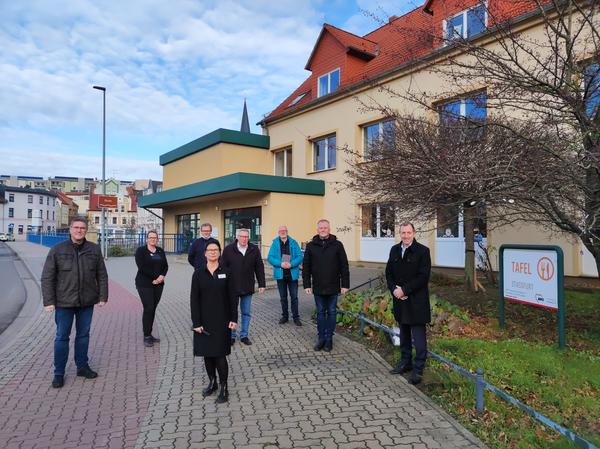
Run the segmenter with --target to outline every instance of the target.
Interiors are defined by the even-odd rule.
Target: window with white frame
[[[366,205],[362,206],[362,237],[381,238],[394,238],[395,232],[395,212],[393,208],[389,206],[377,204],[372,205]]]
[[[339,68],[319,77],[318,80],[318,97],[319,97],[335,92],[339,86],[340,82],[340,70]]]
[[[444,31],[444,35],[447,41],[450,41],[458,39],[467,39],[481,33],[486,29],[487,23],[487,8],[486,4],[482,2],[475,6],[465,10],[443,21]]]
[[[395,134],[395,123],[393,119],[388,119],[369,125],[363,126],[363,158],[366,160],[372,160],[375,154],[380,151],[392,148],[394,144]]]
[[[10,218],[14,218],[14,208],[9,208],[8,217]]]
[[[9,202],[13,202],[15,201],[15,197],[14,194],[9,194]]]
[[[292,176],[292,149],[290,148],[285,149],[274,152],[274,174],[277,176],[285,176],[287,177]]]
[[[100,218],[99,216],[95,216],[94,218],[94,222],[95,224],[99,224],[100,222]]]
[[[44,198],[44,197],[40,195],[39,198],[39,204],[42,204],[43,206]]]
[[[440,105],[438,109],[440,114],[440,121],[442,125],[450,125],[465,119],[471,122],[477,122],[481,123],[486,121],[487,115],[487,96],[486,92],[477,92],[479,93],[449,101]]]
[[[33,195],[28,195],[27,200],[28,203],[32,204],[33,202]]]
[[[313,171],[318,171],[336,168],[336,135],[330,135],[316,140],[312,142],[313,150]]]
[[[27,218],[31,219],[32,217],[32,209],[27,209]]]

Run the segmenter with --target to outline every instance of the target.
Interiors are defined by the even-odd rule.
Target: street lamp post
[[[102,91],[103,95],[103,125],[102,148],[102,194],[105,195],[106,193],[105,165],[105,161],[106,119],[106,88],[101,86],[93,86],[93,88]],[[104,257],[107,258],[106,217],[105,210],[102,206],[101,213],[101,246],[102,252]]]

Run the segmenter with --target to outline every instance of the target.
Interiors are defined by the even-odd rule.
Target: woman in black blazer
[[[204,398],[212,394],[218,389],[216,378],[217,371],[219,375],[220,390],[216,402],[221,403],[228,401],[228,390],[227,386],[228,366],[226,357],[231,351],[231,331],[237,327],[237,297],[230,270],[220,265],[219,260],[221,250],[219,242],[210,242],[206,247],[205,252],[207,263],[195,270],[192,280],[190,302],[192,324],[194,332],[194,356],[203,356],[209,380],[208,386],[202,392]]]
[[[136,249],[135,259],[138,269],[135,281],[136,286],[142,302],[143,308],[142,322],[144,337],[144,346],[151,347],[156,342],[161,341],[152,335],[152,331],[156,309],[160,300],[164,286],[164,280],[168,270],[168,264],[164,250],[156,245],[158,241],[158,235],[156,231],[149,231],[147,235],[147,244]]]

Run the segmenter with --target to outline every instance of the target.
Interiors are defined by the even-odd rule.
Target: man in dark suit
[[[212,225],[209,223],[204,223],[201,225],[200,232],[201,236],[195,240],[190,247],[188,258],[188,262],[196,269],[206,266],[206,261],[205,250],[209,243],[219,243],[216,239],[212,237]]]
[[[412,371],[410,382],[415,385],[421,382],[427,354],[426,325],[431,319],[428,285],[431,269],[431,261],[429,249],[415,240],[415,229],[412,223],[404,223],[400,225],[401,243],[394,245],[391,249],[386,268],[386,278],[388,287],[393,297],[393,310],[394,316],[400,327],[400,340],[401,358],[397,367],[391,370],[391,374],[400,374]],[[412,352],[413,342],[417,353],[413,363]]]

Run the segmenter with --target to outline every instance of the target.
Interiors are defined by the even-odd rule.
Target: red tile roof
[[[312,71],[311,75],[264,119],[262,123],[267,123],[285,114],[317,100],[318,91],[317,84],[319,77],[340,67],[340,79],[339,92],[351,89],[361,83],[423,57],[433,52],[440,44],[439,38],[442,32],[442,20],[453,14],[477,4],[480,0],[427,0],[423,6],[415,9],[400,17],[391,17],[388,23],[362,37],[340,29],[328,24],[324,25],[306,65],[306,69]],[[490,12],[496,23],[510,19],[531,11],[537,7],[536,0],[488,0]]]

